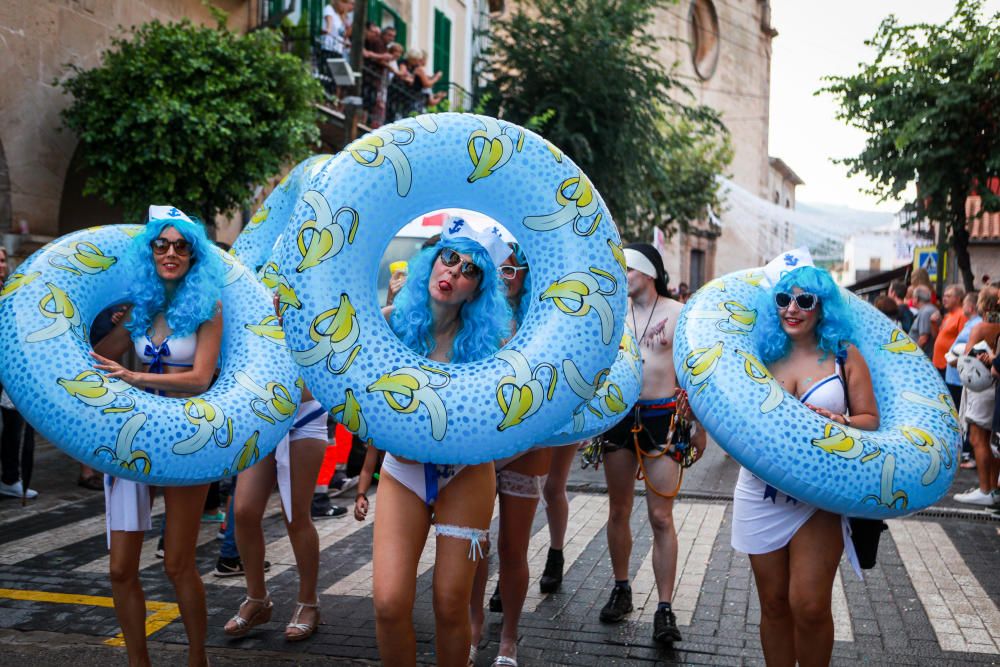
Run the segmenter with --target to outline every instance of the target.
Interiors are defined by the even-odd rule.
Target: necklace
[[[638,339],[640,346],[645,338],[645,336],[649,327],[657,305],[658,305],[659,294],[657,294],[653,307],[651,309],[649,317],[645,326],[643,329],[641,334]],[[632,313],[633,325],[633,331],[638,329],[635,317],[635,310],[633,305]],[[645,363],[644,358],[641,363]]]

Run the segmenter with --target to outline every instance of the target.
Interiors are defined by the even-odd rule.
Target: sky
[[[821,77],[855,72],[859,63],[873,61],[873,52],[863,42],[874,36],[881,20],[891,12],[906,24],[922,22],[943,23],[954,12],[954,0],[839,0],[835,3],[816,0],[771,0],[772,23],[779,33],[772,43],[769,154],[783,159],[806,183],[796,190],[797,199],[804,202],[843,205],[864,210],[897,211],[903,202],[878,203],[876,197],[859,192],[868,184],[862,177],[847,178],[847,167],[830,162],[832,158],[857,155],[864,146],[865,134],[835,119],[837,106],[831,95],[814,96],[813,92],[824,86]],[[984,16],[1000,11],[1000,0],[987,0],[984,4]]]

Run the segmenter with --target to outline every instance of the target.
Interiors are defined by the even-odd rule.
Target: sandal
[[[517,667],[518,665],[517,660],[514,658],[506,656],[498,655],[492,663],[492,667]]]
[[[224,627],[224,632],[231,637],[243,637],[254,627],[266,623],[270,621],[273,609],[273,605],[269,593],[262,599],[257,599],[246,596],[244,600],[240,605],[239,611],[242,611],[243,607],[249,603],[255,603],[263,605],[248,618],[242,617],[239,612],[231,618]]]
[[[286,626],[285,637],[286,641],[301,641],[306,639],[313,635],[317,629],[320,619],[320,613],[318,603],[313,604],[297,602],[296,610],[291,620]],[[303,623],[299,622],[300,615],[305,608],[312,608],[316,610],[315,617],[311,624]]]
[[[471,644],[470,647],[468,663],[469,666],[474,666],[478,652],[478,648],[475,644]]]

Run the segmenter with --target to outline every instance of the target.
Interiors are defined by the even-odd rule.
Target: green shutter
[[[380,0],[368,0],[367,17],[366,23],[369,22],[374,22],[381,27],[382,12],[383,4]]]
[[[314,40],[322,31],[322,25],[323,21],[322,14],[326,0],[302,0],[303,9],[303,13],[307,15],[310,41]]]
[[[435,9],[434,22],[433,51],[433,61],[430,67],[431,71],[442,71],[442,77],[434,87],[434,91],[447,91],[450,83],[450,58],[451,36],[451,22],[444,13],[439,10]]]

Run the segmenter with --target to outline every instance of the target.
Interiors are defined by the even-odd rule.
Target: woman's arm
[[[130,334],[124,324],[131,315],[132,308],[130,305],[124,312],[112,314],[112,320],[114,326],[110,333],[103,338],[94,345],[94,351],[103,356],[113,359],[118,360],[124,355],[131,343]]]
[[[367,495],[372,483],[376,463],[380,452],[372,444],[368,444],[365,459],[359,477],[355,501],[354,513],[356,520],[362,521],[366,518],[369,507],[369,503]]]
[[[841,415],[832,417],[836,421],[840,423],[848,423],[852,427],[864,430],[875,430],[879,428],[880,417],[871,379],[870,371],[865,360],[856,347],[849,346],[845,369],[848,401],[850,413],[849,418]]]
[[[134,386],[171,392],[195,394],[202,393],[208,389],[212,382],[218,361],[221,345],[223,318],[220,301],[217,305],[217,312],[213,318],[202,323],[197,330],[196,352],[193,367],[189,370],[165,374],[132,371],[123,367],[120,363],[107,358],[96,352],[91,353],[96,361],[95,368],[105,372],[108,377],[119,378]]]
[[[970,354],[974,346],[981,341],[986,340],[986,337],[993,325],[984,321],[981,321],[974,326],[970,332],[970,336],[965,349],[965,354]]]

